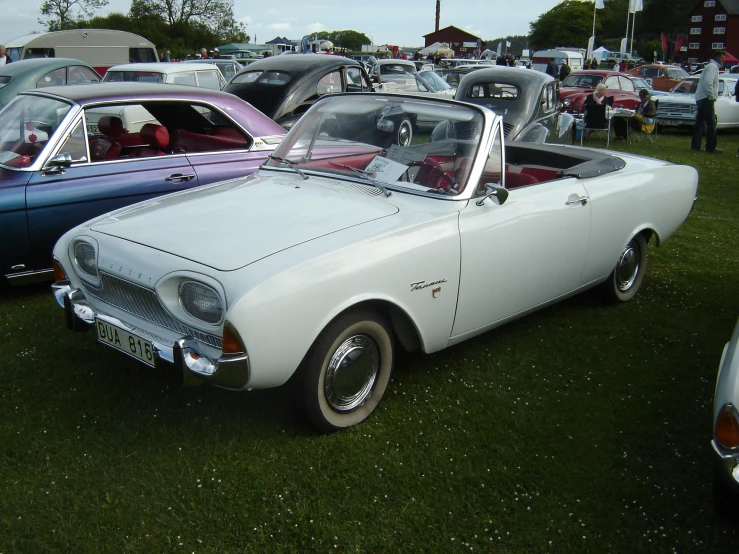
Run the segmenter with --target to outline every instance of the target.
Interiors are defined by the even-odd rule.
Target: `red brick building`
[[[425,41],[425,48],[437,42],[443,42],[448,43],[450,48],[454,51],[456,57],[465,57],[471,54],[475,54],[480,43],[480,38],[451,25],[446,28],[424,35]]]
[[[723,49],[735,56],[739,56],[739,0],[700,0],[690,13],[689,32],[687,42],[687,51],[688,61],[695,62],[704,62],[710,60],[712,50]]]

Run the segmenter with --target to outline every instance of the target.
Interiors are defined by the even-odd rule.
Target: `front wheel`
[[[331,432],[355,425],[369,417],[381,400],[389,382],[392,370],[394,354],[394,343],[391,328],[383,317],[368,311],[358,310],[343,314],[326,327],[316,340],[301,367],[301,395],[306,414],[316,429],[322,432]]]
[[[637,293],[643,281],[647,266],[647,241],[643,235],[639,234],[631,239],[620,255],[616,265],[606,282],[602,285],[604,294],[608,300],[615,302],[626,302],[631,300]]]
[[[410,119],[404,118],[399,124],[396,136],[396,144],[402,147],[410,146],[413,138],[413,128],[412,123]]]

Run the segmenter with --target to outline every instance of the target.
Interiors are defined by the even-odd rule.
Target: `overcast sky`
[[[377,44],[394,44],[409,46],[424,45],[423,35],[434,31],[435,13],[435,0],[293,0],[260,1],[250,0],[235,0],[234,12],[237,19],[247,24],[247,32],[261,44],[280,35],[292,39],[298,39],[307,34],[318,31],[354,30],[365,33]],[[519,0],[515,2],[500,0],[441,0],[440,28],[453,25],[484,39],[492,39],[508,35],[523,35],[529,33],[529,23],[558,4],[562,0]],[[16,37],[45,29],[38,24],[40,0],[0,0],[0,45]],[[112,12],[127,13],[130,7],[130,0],[110,0],[109,5],[97,15]]]

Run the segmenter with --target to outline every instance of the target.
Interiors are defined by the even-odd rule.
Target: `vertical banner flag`
[[[620,44],[620,48],[619,52],[623,53],[627,52],[626,45],[627,47],[627,38],[622,38]]]
[[[679,52],[681,49],[684,43],[685,39],[685,35],[681,34],[679,34],[675,41],[675,52]]]
[[[667,37],[665,33],[661,33],[661,37],[662,49],[664,53],[668,52],[669,50],[669,43]]]
[[[594,40],[595,36],[591,36],[589,39],[587,49],[586,58],[587,60],[591,60],[594,56],[593,57]]]
[[[502,42],[499,42],[497,46],[496,52],[496,56],[499,57],[502,55]]]
[[[595,0],[595,9],[603,9],[604,7],[604,0]]]
[[[643,0],[629,0],[629,13],[635,13],[639,11],[643,11]]]

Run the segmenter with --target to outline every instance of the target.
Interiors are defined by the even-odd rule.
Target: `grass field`
[[[168,379],[96,343],[93,335],[71,335],[46,285],[6,291],[0,300],[0,552],[265,552],[340,551],[363,552],[738,552],[739,525],[715,518],[711,504],[711,405],[718,362],[739,314],[739,158],[739,134],[720,134],[723,155],[690,152],[688,134],[672,130],[656,142],[615,147],[697,167],[701,176],[700,201],[682,228],[659,249],[650,244],[649,270],[641,291],[631,303],[605,307],[591,294],[583,294],[438,354],[402,354],[385,400],[367,423],[330,437],[311,434],[292,413],[289,396],[282,390],[235,393],[209,388],[175,388]]]

